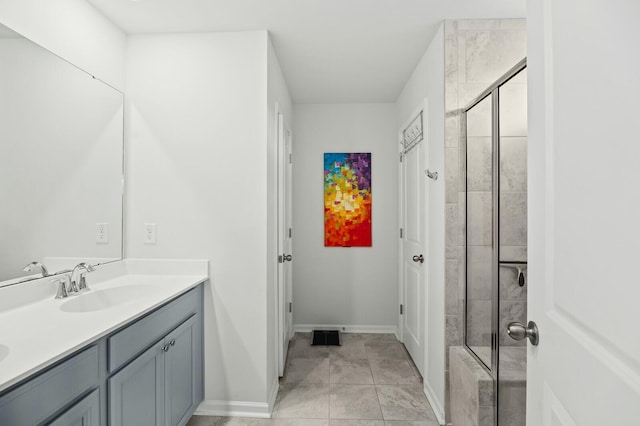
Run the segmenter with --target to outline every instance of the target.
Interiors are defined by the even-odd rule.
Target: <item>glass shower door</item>
[[[498,374],[498,426],[525,426],[526,418],[526,362],[527,340],[515,341],[506,334],[508,324],[512,322],[527,324],[527,131],[527,73],[526,68],[516,74],[499,87],[499,272],[498,279],[499,283]]]

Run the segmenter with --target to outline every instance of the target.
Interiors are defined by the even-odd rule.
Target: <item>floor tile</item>
[[[375,384],[416,384],[420,383],[419,379],[414,373],[410,365],[410,361],[391,359],[386,359],[371,359],[370,364]]]
[[[329,419],[301,419],[273,419],[273,426],[329,426]]]
[[[352,385],[332,384],[330,388],[330,415],[331,419],[383,419],[382,414],[374,385]]]
[[[187,424],[187,426],[213,426],[215,423],[219,418],[220,417],[210,416],[197,416],[193,415],[190,419]]]
[[[365,359],[354,360],[350,359],[334,359],[332,358],[330,362],[330,383],[341,384],[372,384],[374,383],[369,361]]]
[[[330,348],[327,346],[320,345],[312,346],[309,339],[300,338],[293,341],[294,343],[294,347],[292,355],[293,358],[323,358],[329,356]]]
[[[277,418],[304,418],[308,419],[329,418],[329,385],[325,384],[285,384],[280,387],[272,417]]]
[[[408,355],[404,346],[402,343],[389,341],[390,342],[365,342],[368,359],[382,359],[380,358],[406,360],[408,359]]]
[[[248,418],[234,417],[221,417],[215,424],[215,426],[272,426],[273,424],[271,419]]]
[[[344,420],[330,419],[330,426],[385,426],[384,420]]]
[[[329,383],[329,358],[292,358],[288,363],[284,379],[284,383]]]
[[[385,421],[388,420],[415,420],[422,421],[435,420],[435,417],[420,385],[376,385],[377,393]]]
[[[385,421],[385,426],[440,426],[440,425],[437,421],[433,420],[431,421]]]
[[[367,359],[367,354],[364,341],[360,339],[343,339],[342,346],[329,346],[330,354],[332,359],[338,358],[353,359]]]

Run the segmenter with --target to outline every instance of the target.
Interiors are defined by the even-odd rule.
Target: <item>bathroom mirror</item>
[[[123,231],[123,94],[89,74],[8,28],[0,24],[0,201],[0,287],[42,277],[39,268],[23,271],[26,265],[35,261],[45,265],[50,275],[73,266],[81,261],[99,264],[122,259]]]

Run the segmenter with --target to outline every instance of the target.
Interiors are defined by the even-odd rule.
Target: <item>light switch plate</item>
[[[156,233],[156,224],[154,223],[144,223],[144,236],[143,238],[144,244],[156,244],[157,240]]]
[[[107,244],[109,241],[109,223],[96,223],[96,243],[101,244]]]

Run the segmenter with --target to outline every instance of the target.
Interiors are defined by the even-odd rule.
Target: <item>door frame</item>
[[[411,112],[399,128],[398,133],[399,187],[398,232],[402,229],[403,235],[398,239],[399,243],[398,273],[399,303],[406,307],[404,288],[404,240],[405,236],[404,211],[404,157],[403,130],[422,112],[423,140],[419,143],[424,143],[424,167],[428,165],[428,125],[427,121],[428,107],[428,99],[424,98],[421,104]],[[423,348],[423,363],[421,373],[425,376],[428,357],[428,351],[426,345],[426,332],[428,324],[428,304],[429,264],[428,242],[429,232],[429,216],[428,202],[429,188],[425,182],[423,195],[424,213],[423,238],[425,246],[423,248],[425,255],[423,280],[422,285],[422,301],[421,305],[424,312],[420,313],[420,317],[424,319],[422,325],[421,336]],[[398,305],[398,329],[396,336],[400,342],[404,342],[404,323],[405,315],[400,314],[400,308]]]

